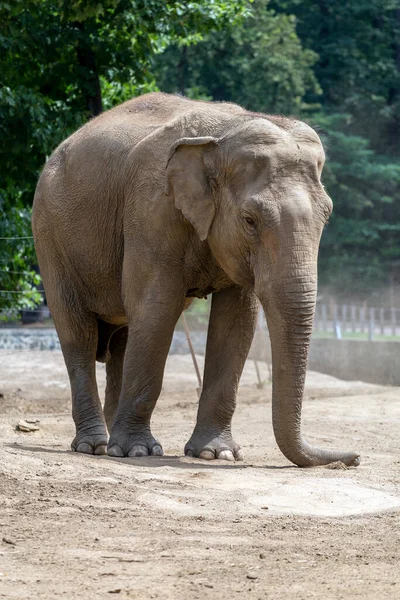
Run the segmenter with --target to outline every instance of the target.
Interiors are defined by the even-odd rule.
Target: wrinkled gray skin
[[[199,102],[157,93],[136,98],[92,120],[60,145],[47,162],[37,187],[33,211],[33,227],[37,253],[48,301],[55,322],[70,379],[76,435],[71,447],[78,452],[122,456],[162,455],[161,445],[151,434],[150,419],[162,386],[163,372],[175,325],[191,298],[213,294],[205,364],[204,382],[195,429],[185,448],[185,454],[208,459],[241,459],[240,449],[231,434],[231,421],[235,406],[238,384],[254,333],[258,297],[267,315],[273,354],[273,423],[276,440],[283,454],[298,466],[320,465],[340,460],[347,465],[359,464],[358,454],[323,450],[310,446],[300,434],[301,410],[306,365],[317,290],[317,255],[321,232],[333,206],[319,179],[325,156],[318,135],[302,122],[248,112],[233,104]],[[95,376],[95,359],[106,361],[107,383],[104,414],[100,403]],[[107,448],[107,427],[111,434]]]

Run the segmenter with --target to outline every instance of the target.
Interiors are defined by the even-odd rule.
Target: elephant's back
[[[35,196],[34,207],[35,213],[45,209],[47,213],[68,210],[68,206],[75,212],[91,206],[98,208],[99,202],[107,203],[108,198],[106,190],[112,189],[113,203],[117,203],[123,192],[127,167],[126,161],[134,148],[148,135],[164,126],[181,110],[180,105],[185,103],[184,99],[155,92],[129,101],[105,112],[91,120],[71,135],[57,147],[48,160],[40,177]]]
[[[59,145],[47,161],[38,183],[34,199],[32,224],[37,252],[41,269],[45,273],[59,273],[58,277],[67,277],[72,284],[79,287],[92,308],[96,305],[99,313],[112,314],[116,306],[119,313],[121,305],[120,285],[124,251],[124,239],[123,226],[127,190],[135,187],[135,182],[128,179],[132,176],[132,151],[147,136],[162,127],[178,113],[184,100],[160,94],[151,94],[125,103],[91,120]]]
[[[126,171],[126,161],[133,149],[152,133],[157,133],[160,141],[164,139],[167,144],[176,137],[190,135],[192,129],[192,135],[203,135],[202,123],[206,129],[209,124],[225,121],[228,115],[243,113],[244,109],[235,104],[197,101],[178,96],[156,92],[135,98],[101,114],[84,125],[58,146],[45,165],[39,185],[44,178],[48,183],[55,182],[58,188],[68,190],[68,201],[72,201],[78,187],[81,197],[87,189],[92,194],[95,189],[103,190],[106,182],[111,182],[114,192],[118,193],[118,183],[124,184],[124,175]],[[167,149],[159,148],[160,154]],[[164,134],[169,128],[169,134]]]
[[[141,128],[124,128],[121,123],[108,123],[95,118],[63,142],[54,152],[46,163],[37,186],[33,205],[32,226],[40,268],[45,274],[45,287],[47,292],[46,280],[53,281],[51,274],[59,281],[78,289],[77,293],[84,297],[87,307],[99,313],[120,313],[122,309],[121,290],[121,277],[123,257],[123,222],[125,177],[124,173],[127,157],[133,144],[147,133]]]
[[[205,135],[202,129],[212,123],[218,127],[218,121],[226,119],[228,114],[243,112],[240,107],[232,104],[201,102],[162,93],[152,93],[128,101],[104,113],[88,122],[63,142],[53,153],[45,165],[37,187],[34,203],[34,220],[41,212],[57,220],[76,224],[79,220],[88,223],[101,218],[115,219],[122,209],[126,190],[131,183],[133,152],[147,136],[154,134],[157,141],[148,151],[152,172],[164,170],[169,147],[176,138],[192,135]]]
[[[165,165],[169,148],[175,139],[189,135],[204,135],[201,130],[203,123],[218,127],[218,113],[235,113],[243,110],[236,106],[192,101],[181,97],[157,93],[143,96],[127,102],[91,120],[61,144],[47,161],[37,186],[33,208],[33,228],[40,264],[51,264],[53,268],[75,276],[85,293],[112,299],[112,305],[120,304],[120,286],[124,249],[124,216],[127,211],[127,204],[141,207],[141,211],[166,210],[164,189]],[[142,148],[144,152],[134,169],[132,165],[140,152],[134,153],[136,148]],[[144,178],[142,165],[146,165],[147,172]],[[148,145],[145,140],[147,136],[153,140]],[[141,177],[138,186],[135,177]]]

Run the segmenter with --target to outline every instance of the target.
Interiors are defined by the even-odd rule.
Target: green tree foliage
[[[321,91],[313,72],[313,67],[319,57],[312,50],[304,49],[296,32],[295,18],[291,15],[281,14],[268,10],[268,0],[256,0],[252,13],[246,20],[243,27],[227,30],[223,30],[208,36],[201,44],[191,47],[175,44],[156,57],[154,68],[157,82],[163,90],[198,97],[202,97],[235,102],[255,111],[295,113],[311,108],[304,102],[305,93],[317,95]]]
[[[322,104],[326,110],[348,114],[350,121],[348,125],[352,132],[370,139],[374,147],[383,154],[400,153],[400,4],[398,0],[347,0],[340,2],[332,0],[279,0],[270,4],[278,11],[289,12],[296,17],[298,34],[305,48],[312,49],[319,57],[315,67],[315,74],[323,91]]]
[[[30,236],[29,209],[40,167],[56,145],[88,118],[128,98],[157,88],[194,97],[237,102],[252,110],[298,116],[325,130],[328,159],[323,179],[336,207],[321,244],[321,281],[344,290],[357,287],[360,295],[372,284],[384,284],[400,270],[400,151],[400,0],[253,0],[200,0],[196,1],[133,0],[16,0],[0,3],[0,236]],[[30,289],[37,278],[31,269],[34,261],[29,240],[15,240],[1,243],[0,289]],[[15,306],[15,299],[0,294],[0,306]],[[31,293],[20,298],[20,302],[30,301]]]
[[[152,57],[173,42],[189,45],[201,41],[205,34],[232,26],[247,12],[247,0],[201,0],[190,2],[183,1],[145,0],[15,0],[0,3],[0,186],[1,236],[11,236],[16,229],[21,237],[31,235],[27,208],[31,203],[38,174],[46,158],[60,141],[88,119],[114,103],[156,87],[151,69]],[[23,290],[38,278],[26,277],[30,264],[22,265],[23,257],[33,255],[28,246],[0,240],[2,261],[0,269],[0,289]],[[0,307],[15,306],[12,294],[0,294]],[[21,277],[17,273],[16,262],[20,263]]]
[[[12,206],[5,205],[0,197],[0,322],[17,314],[20,309],[34,309],[41,301],[41,293],[36,289],[41,280],[34,267],[36,263],[35,254],[31,238],[26,239],[27,234],[30,235],[30,210],[22,204],[21,199],[14,195],[12,199]]]
[[[238,102],[251,109],[269,113],[281,113],[300,117],[324,130],[328,157],[323,179],[334,202],[334,213],[322,239],[320,258],[320,279],[346,294],[355,293],[363,296],[371,286],[385,284],[400,264],[400,196],[399,163],[400,145],[400,6],[397,0],[347,0],[339,3],[332,0],[255,0],[253,13],[239,29],[211,36],[194,48],[170,47],[156,59],[157,81],[170,91],[178,91],[191,96]]]
[[[327,151],[327,159],[323,176],[324,183],[334,201],[334,210],[329,223],[324,232],[320,253],[320,281],[334,288],[336,293],[365,295],[371,287],[386,284],[394,266],[400,263],[400,208],[399,204],[400,178],[400,164],[387,156],[378,155],[366,138],[348,133],[346,123],[349,119],[346,115],[334,114],[329,116],[319,115],[316,121],[322,130],[327,132],[327,136],[322,135]]]
[[[306,96],[309,102],[319,101],[321,105],[320,114],[313,117],[327,131],[328,159],[324,175],[327,188],[334,201],[334,214],[322,240],[320,265],[321,281],[347,294],[353,291],[365,297],[371,287],[385,285],[390,280],[400,285],[400,189],[399,168],[400,146],[400,5],[398,0],[346,0],[340,3],[329,0],[279,0],[270,4],[280,13],[292,13],[296,18],[296,30],[304,47],[315,52],[318,56],[314,71],[322,90],[322,96]]]

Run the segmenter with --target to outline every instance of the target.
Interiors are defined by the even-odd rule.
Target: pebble
[[[20,420],[17,425],[16,429],[23,432],[32,432],[36,431],[40,429],[38,425],[34,423],[37,421],[33,422],[32,420],[28,421],[24,420]]]

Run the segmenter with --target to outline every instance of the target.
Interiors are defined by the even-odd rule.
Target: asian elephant
[[[129,101],[91,120],[60,145],[46,163],[37,186],[33,208],[33,232],[42,277],[70,379],[76,435],[71,448],[78,452],[118,457],[162,455],[161,445],[151,434],[150,419],[162,386],[164,367],[177,320],[191,298],[213,294],[206,352],[204,380],[195,429],[185,448],[186,455],[210,459],[240,460],[242,454],[230,431],[240,376],[253,338],[259,299],[266,313],[271,339],[273,367],[273,425],[277,444],[285,456],[298,466],[320,465],[340,460],[347,465],[358,465],[358,453],[315,449],[302,438],[300,430],[303,389],[317,290],[317,256],[321,233],[333,206],[320,180],[325,155],[316,131],[300,121],[250,112],[234,104],[196,101],[161,93],[153,93]],[[95,377],[95,358],[106,362],[107,386],[103,413]]]

